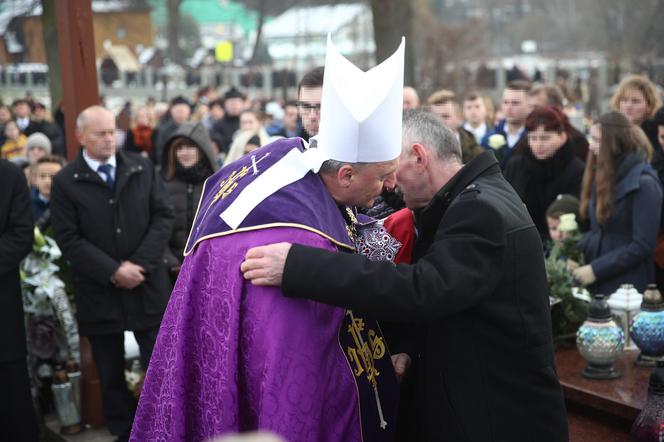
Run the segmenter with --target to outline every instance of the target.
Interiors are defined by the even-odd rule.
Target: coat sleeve
[[[305,298],[362,312],[379,319],[403,322],[435,319],[455,314],[475,306],[494,291],[500,281],[505,242],[505,224],[497,209],[481,199],[467,199],[456,202],[449,208],[437,230],[434,242],[425,255],[414,265],[401,264],[396,266],[388,262],[373,262],[360,255],[337,254],[293,244],[286,261],[282,287],[286,296]]]
[[[11,168],[5,168],[1,172],[11,176],[9,188],[3,188],[2,192],[9,193],[10,202],[8,206],[9,214],[0,214],[8,217],[6,228],[0,235],[0,275],[16,269],[22,260],[30,251],[33,241],[33,223],[30,202],[29,191],[25,177],[17,167],[11,166]]]
[[[149,272],[163,264],[164,257],[172,231],[174,219],[174,214],[164,188],[163,181],[150,164],[149,169],[152,173],[152,180],[150,192],[150,226],[140,245],[129,258],[129,261],[142,266]]]
[[[626,232],[631,236],[631,240],[628,244],[615,249],[596,258],[590,263],[597,280],[601,281],[607,278],[623,272],[645,260],[650,260],[655,249],[660,223],[662,196],[662,190],[659,183],[654,179],[646,176],[641,178],[640,187],[634,194],[632,217],[632,232]]]
[[[53,178],[50,211],[51,209],[51,222],[56,242],[61,249],[65,258],[69,260],[78,273],[88,276],[100,284],[109,284],[111,277],[120,266],[118,262],[81,235],[76,207],[73,201],[66,191],[62,181],[67,178],[57,175]]]

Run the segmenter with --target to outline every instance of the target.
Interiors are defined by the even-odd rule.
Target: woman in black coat
[[[567,118],[557,107],[545,106],[536,109],[527,117],[526,125],[529,146],[519,155],[512,155],[504,172],[505,177],[525,203],[543,241],[548,240],[549,236],[546,215],[546,210],[559,194],[571,194],[579,197],[584,170],[584,163],[577,158],[569,136],[571,127]]]
[[[653,255],[659,230],[662,200],[662,187],[655,170],[648,164],[652,151],[649,141],[641,129],[631,123],[623,114],[613,111],[601,116],[591,130],[590,154],[587,161],[580,207],[580,216],[589,220],[590,228],[578,245],[584,253],[587,265],[574,270],[574,277],[584,286],[592,285],[595,292],[609,295],[625,283],[629,283],[642,292],[648,284],[655,282]]]
[[[205,179],[211,175],[218,167],[212,151],[212,144],[207,130],[203,123],[183,123],[167,142],[163,152],[162,169],[166,189],[169,195],[175,215],[175,221],[166,256],[167,265],[171,271],[171,276],[176,277],[183,259],[183,252],[193,222]]]

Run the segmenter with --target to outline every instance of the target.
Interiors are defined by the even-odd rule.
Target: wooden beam
[[[62,102],[65,121],[65,128],[67,144],[67,156],[69,160],[73,160],[79,152],[79,145],[75,135],[75,122],[78,115],[82,110],[92,105],[99,103],[99,97],[95,55],[91,0],[81,0],[71,1],[58,1],[56,5],[56,19],[63,98]]]
[[[91,0],[60,0],[55,3],[56,22],[61,82],[62,80],[62,103],[65,120],[65,128],[67,144],[67,158],[72,161],[78,154],[79,144],[75,134],[76,118],[82,110],[99,102],[98,82],[97,78]],[[95,428],[104,425],[101,402],[99,379],[88,339],[81,335],[82,407],[83,420]]]

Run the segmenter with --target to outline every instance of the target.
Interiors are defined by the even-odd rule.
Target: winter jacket
[[[612,215],[603,225],[598,224],[595,214],[596,202],[594,191],[591,197],[588,210],[590,229],[579,242],[579,246],[584,253],[586,262],[590,264],[597,279],[592,288],[596,293],[610,295],[624,283],[630,283],[641,292],[651,283],[655,282],[653,255],[660,225],[660,218],[662,203],[662,187],[656,172],[643,158],[642,152],[636,152],[626,156],[616,167]]]

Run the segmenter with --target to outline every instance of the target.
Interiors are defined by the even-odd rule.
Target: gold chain
[[[346,222],[345,225],[349,239],[355,244],[357,237],[357,233],[356,226],[358,222],[357,218],[354,213],[350,207],[346,206],[345,211],[346,217],[344,217]]]

